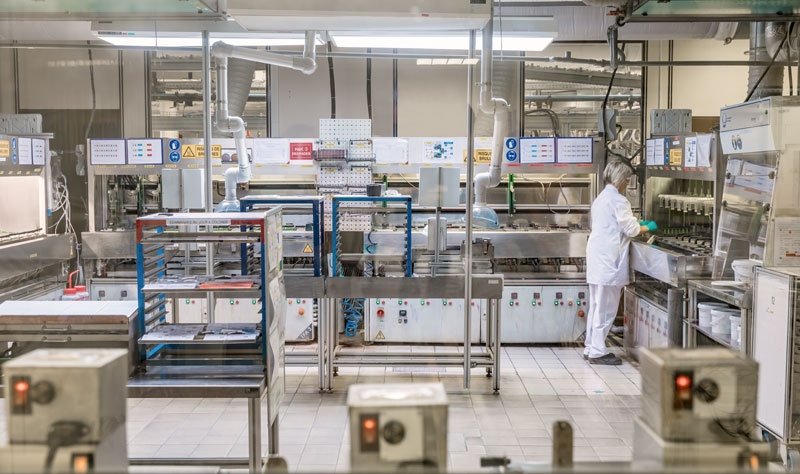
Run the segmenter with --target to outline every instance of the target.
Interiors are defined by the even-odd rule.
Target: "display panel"
[[[126,148],[124,139],[92,139],[90,142],[90,165],[126,165]]]
[[[557,138],[556,143],[556,158],[558,163],[569,164],[591,164],[593,161],[593,150],[592,152],[593,140],[591,137],[571,137],[567,138]]]
[[[520,162],[523,164],[551,164],[555,163],[556,154],[555,147],[555,138],[547,137],[530,137],[520,139]]]
[[[127,142],[127,164],[134,165],[159,164],[163,164],[162,139],[129,139]]]

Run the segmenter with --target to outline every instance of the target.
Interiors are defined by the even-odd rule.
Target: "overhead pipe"
[[[215,128],[220,132],[233,134],[238,161],[238,167],[225,170],[225,198],[217,207],[217,212],[237,212],[240,208],[236,193],[237,184],[250,182],[251,174],[250,164],[245,145],[246,131],[246,122],[239,116],[232,116],[229,112],[228,87],[228,58],[234,58],[252,61],[296,70],[308,75],[312,74],[317,69],[315,47],[316,31],[307,31],[305,35],[304,50],[302,56],[290,56],[243,47],[235,46],[219,41],[212,46],[211,53],[215,58],[217,67],[217,83]]]
[[[503,146],[509,123],[510,106],[505,99],[492,96],[492,66],[493,14],[482,31],[481,68],[481,78],[479,98],[479,108],[483,113],[494,114],[494,127],[492,137],[492,153],[489,171],[476,175],[474,179],[475,201],[473,212],[483,226],[494,227],[498,226],[497,215],[487,205],[487,191],[489,187],[495,187],[499,185],[501,180],[501,169]]]

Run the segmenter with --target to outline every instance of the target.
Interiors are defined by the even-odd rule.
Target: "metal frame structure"
[[[689,280],[688,285],[688,306],[686,316],[683,322],[684,348],[698,348],[698,333],[720,345],[739,351],[752,357],[751,336],[753,322],[752,291],[745,292],[711,286],[711,280]],[[707,328],[698,325],[699,320],[697,306],[700,296],[729,304],[741,310],[741,342],[738,346],[730,338],[714,334]]]
[[[137,280],[140,319],[137,337],[140,341],[140,360],[148,364],[171,365],[169,360],[159,361],[153,360],[168,348],[183,346],[177,340],[168,344],[160,344],[148,351],[145,344],[141,344],[141,339],[149,325],[165,321],[166,309],[165,299],[169,295],[180,297],[195,296],[204,296],[208,293],[221,293],[231,297],[256,297],[261,299],[261,333],[259,345],[260,359],[248,362],[267,365],[268,340],[267,297],[267,251],[267,216],[281,212],[279,208],[267,212],[235,213],[231,214],[221,213],[175,214],[167,213],[157,214],[137,219],[136,224]],[[256,288],[247,290],[206,290],[196,289],[146,290],[145,285],[151,279],[165,277],[167,259],[165,250],[167,244],[188,242],[224,243],[241,243],[246,246],[258,245],[262,256],[259,260],[260,273]],[[207,231],[198,233],[164,232],[167,226],[206,225]],[[240,226],[241,232],[234,233],[229,231],[215,232],[213,226]],[[193,365],[205,365],[205,360],[193,360]],[[246,228],[257,228],[257,232],[245,232]],[[242,268],[243,273],[252,268],[247,265]],[[215,322],[209,312],[209,323]],[[212,366],[220,362],[213,361]]]
[[[324,198],[320,196],[298,197],[275,197],[249,196],[240,200],[240,204],[241,212],[247,212],[253,210],[255,206],[260,204],[275,205],[279,205],[285,208],[290,208],[310,206],[312,210],[313,230],[313,242],[314,276],[319,277],[325,275],[324,266]],[[246,258],[245,245],[242,243],[242,264],[243,272],[246,268]]]
[[[412,249],[411,245],[412,223],[412,201],[411,196],[335,196],[332,199],[331,217],[332,215],[332,239],[333,243],[332,262],[332,276],[336,277],[340,276],[341,244],[341,231],[339,230],[340,212],[340,203],[345,202],[398,203],[404,203],[406,207],[406,225],[405,254],[406,266],[405,273],[406,277],[411,277],[413,272],[412,265]],[[382,208],[381,211],[385,212],[388,208]]]

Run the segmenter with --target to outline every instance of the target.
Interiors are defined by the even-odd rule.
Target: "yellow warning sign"
[[[474,163],[490,163],[492,155],[492,149],[474,149]],[[467,150],[463,150],[463,159],[466,164]]]
[[[376,336],[376,340],[384,340],[385,338],[384,333],[383,335],[382,331],[379,331],[377,335]]]
[[[682,149],[678,148],[674,148],[669,150],[669,165],[674,166],[682,166]]]
[[[0,140],[0,157],[2,157],[6,158],[10,156],[10,142],[7,140]]]
[[[312,253],[312,247],[309,245],[311,244],[306,243],[305,247],[304,247],[302,252],[305,253]]]
[[[204,158],[204,145],[188,145],[184,144],[182,147],[182,158]],[[222,149],[221,145],[212,145],[212,158],[220,158]]]

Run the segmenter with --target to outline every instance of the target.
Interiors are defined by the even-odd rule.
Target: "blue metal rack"
[[[324,221],[324,198],[319,196],[285,197],[255,196],[249,196],[240,200],[240,206],[241,212],[247,212],[253,209],[257,205],[263,204],[270,205],[280,205],[286,208],[290,208],[311,206],[312,211],[314,276],[322,276],[325,274],[324,267]],[[243,243],[241,251],[242,267],[243,274],[247,274],[248,262],[248,255],[246,251],[246,247]]]
[[[405,273],[407,277],[412,277],[412,200],[410,196],[334,196],[332,199],[332,231],[333,247],[332,258],[333,276],[342,276],[340,260],[341,247],[340,242],[341,236],[338,228],[340,219],[339,212],[340,214],[339,204],[343,202],[361,202],[384,203],[404,203],[406,206],[406,239],[405,243],[406,263]]]
[[[222,361],[216,360],[210,361],[208,365],[267,364],[268,350],[267,332],[270,326],[272,313],[267,306],[267,278],[278,278],[270,275],[266,258],[260,258],[256,284],[252,289],[239,289],[167,288],[160,290],[146,290],[146,284],[165,276],[167,263],[165,246],[186,241],[199,242],[224,242],[230,239],[248,242],[243,244],[246,252],[256,246],[261,256],[266,256],[267,216],[280,213],[276,208],[274,212],[228,213],[196,213],[192,214],[162,213],[138,218],[136,224],[137,277],[139,312],[139,318],[136,337],[141,346],[140,360],[157,365],[162,363],[153,360],[169,349],[174,349],[197,344],[168,341],[162,344],[140,341],[141,337],[154,327],[165,323],[166,298],[203,298],[209,293],[231,297],[259,298],[261,321],[261,334],[255,343],[238,344],[242,347],[253,348],[259,355],[253,359],[242,358]],[[217,226],[222,230],[210,230],[196,234],[186,235],[179,232],[165,232],[166,228],[186,225]],[[185,364],[189,361],[164,360],[163,365]],[[191,360],[194,365],[207,365],[201,360]],[[241,228],[241,234],[226,229]],[[205,347],[211,348],[215,345],[206,343]],[[277,268],[278,275],[281,267],[278,261]],[[245,233],[245,229],[257,230]],[[218,344],[223,346],[231,342]]]

